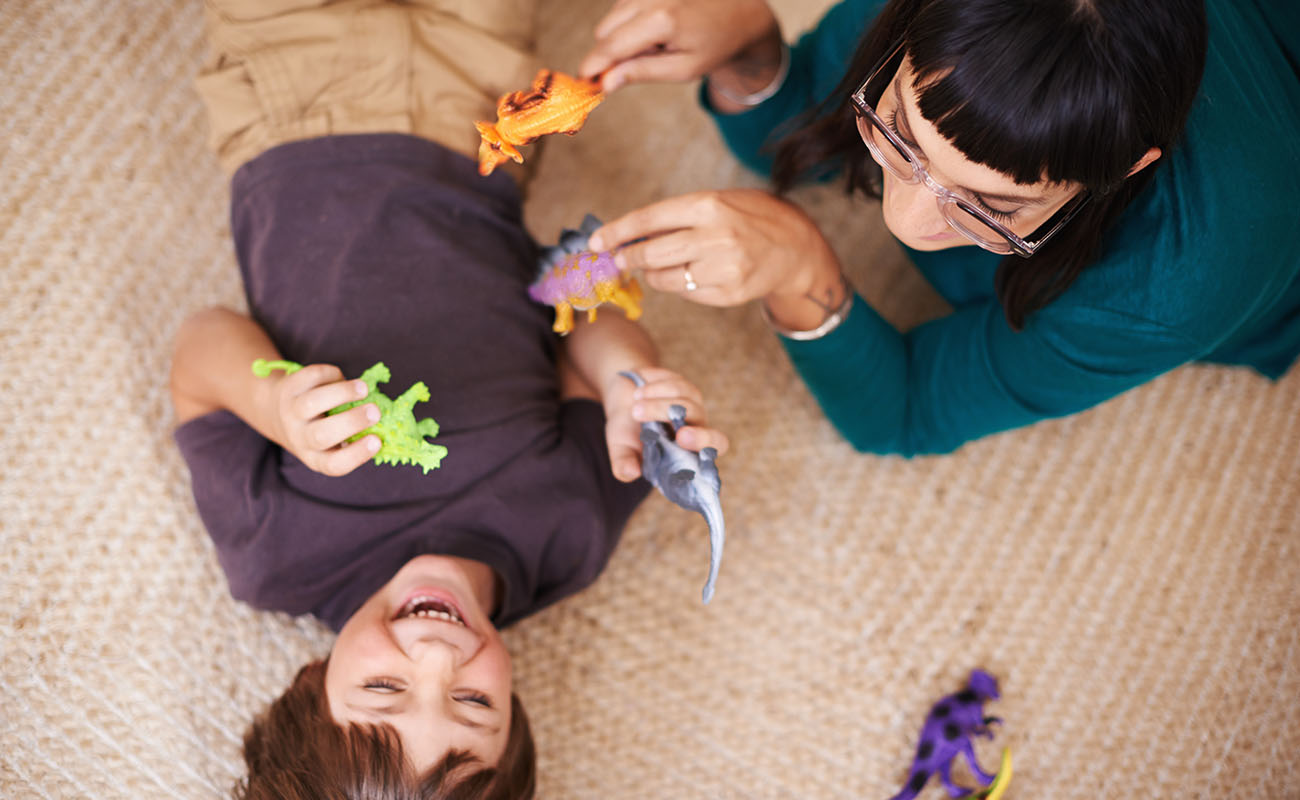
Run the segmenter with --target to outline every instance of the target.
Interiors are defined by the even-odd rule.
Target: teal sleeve
[[[792,131],[794,122],[805,112],[813,109],[828,96],[843,77],[861,36],[868,28],[884,4],[883,0],[845,0],[829,10],[816,27],[804,34],[791,48],[789,73],[779,92],[754,108],[737,114],[721,114],[713,110],[708,102],[706,86],[701,85],[700,102],[712,115],[727,146],[742,163],[759,174],[770,177],[774,153],[768,147],[783,135]]]
[[[1009,328],[996,301],[968,307],[901,334],[858,296],[845,323],[822,339],[805,342],[781,339],[793,363],[829,419],[857,451],[911,455],[950,452],[967,441],[992,433],[1080,411],[1144,382],[1196,356],[1198,345],[1177,332],[1146,320],[1126,318],[1116,312],[1098,308],[1068,307],[1040,311],[1020,333]]]

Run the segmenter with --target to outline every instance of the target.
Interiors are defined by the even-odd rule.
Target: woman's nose
[[[950,229],[947,220],[939,210],[934,193],[922,183],[908,184],[898,181],[894,187],[894,209],[898,220],[909,229],[913,235],[923,237],[945,233]]]

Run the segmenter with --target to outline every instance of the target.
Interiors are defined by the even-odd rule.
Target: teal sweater
[[[1244,365],[1276,379],[1300,354],[1300,20],[1297,0],[1206,0],[1210,37],[1203,83],[1182,141],[1157,163],[1154,179],[1122,216],[1094,263],[1052,304],[1032,314],[1021,332],[1012,331],[994,294],[993,279],[1000,257],[972,246],[927,253],[908,251],[917,266],[955,311],[903,334],[897,331],[858,296],[846,322],[819,341],[782,341],[793,363],[833,424],[860,451],[909,454],[949,452],[972,438],[1083,410],[1192,360]],[[770,172],[769,138],[796,116],[826,98],[842,77],[859,37],[882,6],[881,0],[844,0],[793,46],[789,76],[779,93],[755,108],[737,115],[714,115],[724,139],[741,161],[763,174]]]

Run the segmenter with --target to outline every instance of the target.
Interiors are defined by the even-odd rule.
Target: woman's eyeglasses
[[[1045,232],[1031,240],[1021,238],[973,200],[950,190],[932,178],[908,145],[880,117],[866,98],[880,96],[894,73],[885,69],[892,63],[896,68],[901,62],[903,47],[901,42],[874,70],[851,97],[861,138],[876,161],[898,179],[910,184],[922,183],[935,195],[940,212],[952,227],[982,248],[995,253],[1029,257],[1076,215],[1089,199],[1088,192],[1082,192],[1036,230]]]

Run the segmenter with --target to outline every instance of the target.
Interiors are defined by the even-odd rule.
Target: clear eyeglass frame
[[[860,136],[876,162],[901,181],[910,184],[922,183],[934,194],[940,211],[949,225],[983,249],[1002,255],[1014,254],[1026,258],[1030,257],[1075,216],[1087,203],[1091,196],[1086,191],[1079,194],[1033,232],[1042,234],[1028,239],[1020,237],[977,205],[934,180],[921,164],[919,159],[879,116],[867,98],[883,95],[884,86],[876,86],[879,79],[892,77],[893,73],[884,71],[893,63],[900,65],[904,45],[900,42],[872,71],[850,98],[857,117]],[[897,155],[899,160],[892,159],[882,151],[873,134],[881,136]],[[869,92],[874,88],[880,89],[874,96]]]

